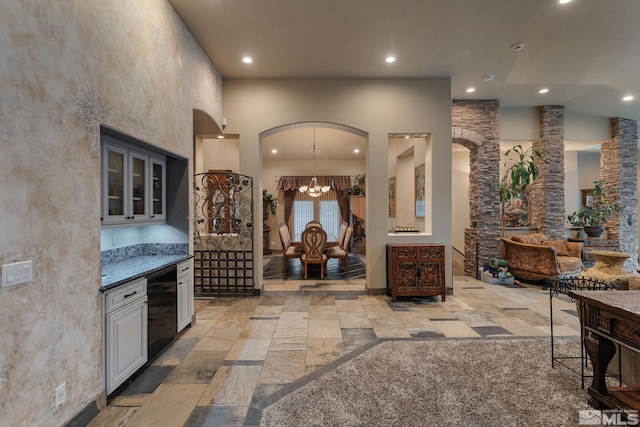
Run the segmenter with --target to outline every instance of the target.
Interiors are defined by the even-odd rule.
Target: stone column
[[[499,102],[495,100],[454,100],[452,106],[453,142],[462,144],[470,150],[469,200],[471,229],[465,230],[465,274],[476,277],[476,256],[480,267],[490,258],[500,256],[500,212],[498,188],[499,184],[500,155],[499,140]]]
[[[638,206],[637,187],[637,167],[638,163],[637,144],[637,121],[621,118],[611,118],[612,139],[602,144],[600,165],[601,177],[611,190],[618,203],[625,206],[624,210],[607,222],[607,235],[609,239],[619,240],[620,250],[631,255],[624,265],[627,271],[636,271],[638,267],[638,234],[637,229],[638,223],[637,210]]]
[[[548,163],[541,161],[536,161],[540,171],[538,178],[530,188],[529,200],[531,216],[530,221],[532,227],[538,228],[539,232],[544,234],[550,239],[563,239],[565,234],[564,166],[564,106],[549,105],[540,107],[540,140],[533,143],[533,149],[542,152]]]

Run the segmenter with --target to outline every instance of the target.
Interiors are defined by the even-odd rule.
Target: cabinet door
[[[127,150],[123,147],[113,144],[104,144],[102,155],[102,192],[103,196],[102,203],[102,218],[103,222],[123,222],[128,214],[128,199],[125,193],[127,190]]]
[[[193,314],[193,295],[192,266],[192,260],[190,260],[185,262],[178,264],[177,288],[178,292],[178,332],[179,332],[191,323]]]
[[[130,185],[131,205],[131,210],[129,219],[136,221],[147,221],[149,218],[149,204],[148,183],[149,157],[144,154],[131,151],[130,154]]]
[[[106,372],[106,382],[107,394],[112,392],[148,361],[148,338],[147,333],[148,311],[147,299],[146,296],[106,315],[106,343],[107,347]]]
[[[151,187],[150,191],[151,195],[150,220],[154,221],[163,221],[166,217],[165,184],[166,174],[166,164],[164,160],[152,157],[151,160],[151,176],[150,183]]]

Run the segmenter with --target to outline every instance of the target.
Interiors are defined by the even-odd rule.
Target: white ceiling
[[[263,138],[262,156],[264,160],[313,160],[314,128],[310,127],[301,127],[288,130]],[[366,141],[364,137],[340,130],[331,128],[325,128],[317,127],[315,131],[316,160],[320,161],[331,160],[365,160],[366,148]],[[275,154],[270,151],[275,148],[278,152]],[[360,153],[354,153],[354,149],[358,149]]]
[[[556,104],[578,113],[609,117],[621,117],[640,120],[640,2],[636,0],[576,0],[561,6],[555,0],[197,0],[169,0],[186,25],[224,78],[405,78],[452,77],[452,99],[499,99],[501,107],[525,107]],[[384,60],[390,53],[398,58],[395,63],[387,64]],[[255,61],[245,65],[241,58],[249,54]],[[624,102],[620,99],[627,94],[635,96],[635,101]],[[518,52],[510,47],[517,42],[526,46]],[[544,96],[537,92],[543,87],[550,89]],[[489,73],[495,76],[490,82],[482,78]],[[465,91],[471,85],[477,90],[471,94]]]

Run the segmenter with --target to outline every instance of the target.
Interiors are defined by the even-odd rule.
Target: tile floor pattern
[[[258,425],[260,415],[255,404],[294,381],[298,380],[342,356],[378,339],[394,338],[409,339],[524,336],[550,336],[549,293],[538,286],[515,288],[487,284],[468,277],[455,277],[453,295],[448,295],[444,304],[439,298],[407,299],[393,303],[387,296],[369,296],[364,293],[364,280],[310,285],[308,281],[265,282],[264,296],[251,298],[220,298],[196,301],[197,323],[189,328],[141,375],[89,424],[93,426],[229,426]],[[573,303],[562,297],[553,300],[554,335],[579,337],[578,321]]]

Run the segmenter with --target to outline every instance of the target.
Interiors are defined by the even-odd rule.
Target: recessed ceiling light
[[[547,88],[544,88],[540,89],[538,93],[543,94],[545,94],[549,92],[549,89]]]
[[[220,139],[224,139],[224,135],[217,135],[217,138]]]
[[[475,88],[471,87],[467,89],[466,90],[467,93],[471,93],[475,92]]]
[[[357,148],[352,151],[356,154],[357,154],[361,151]]]
[[[492,74],[488,74],[483,76],[483,80],[488,82],[489,81],[493,80],[494,79],[494,75]]]
[[[393,56],[389,56],[384,60],[388,63],[392,63],[396,61],[396,58]]]
[[[272,155],[273,154],[277,154],[278,152],[278,150],[274,148],[274,149],[271,150]]]
[[[252,57],[246,56],[242,59],[243,63],[247,64],[251,64],[253,61]]]
[[[628,102],[633,100],[634,98],[633,96],[629,95],[622,97],[622,100]]]
[[[403,138],[408,139],[411,137],[409,135],[404,135],[406,136]]]
[[[571,2],[573,0],[558,0],[558,3],[561,4],[566,4]]]

